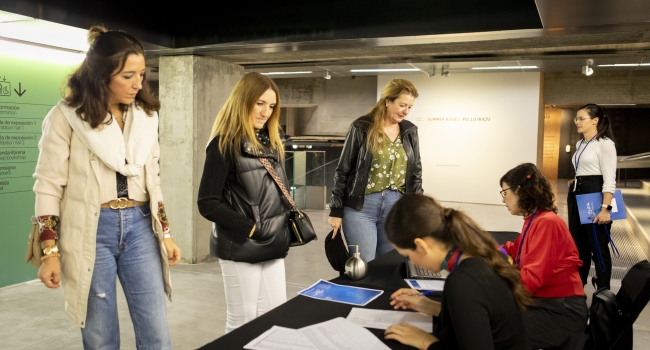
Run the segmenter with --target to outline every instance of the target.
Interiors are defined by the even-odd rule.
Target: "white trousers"
[[[286,284],[284,259],[279,259],[253,264],[219,259],[223,278],[227,310],[227,319],[225,333],[229,332],[265,313],[286,301]]]

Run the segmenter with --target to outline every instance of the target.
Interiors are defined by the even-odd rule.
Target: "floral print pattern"
[[[158,219],[161,224],[163,232],[163,234],[166,234],[170,232],[169,223],[166,214],[164,205],[162,201],[159,201],[158,204],[158,214],[157,212]]]
[[[386,135],[382,148],[374,153],[365,194],[369,194],[385,190],[396,190],[402,193],[405,193],[405,182],[407,162],[407,157],[401,139],[401,135],[398,135],[395,141],[391,141]]]
[[[58,229],[59,217],[55,215],[45,215],[37,217],[37,221],[39,226],[39,230],[41,241],[56,239],[58,239]]]

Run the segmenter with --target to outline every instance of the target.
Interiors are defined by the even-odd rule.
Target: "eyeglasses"
[[[582,122],[586,120],[588,118],[583,117],[581,118],[574,118],[574,123],[580,121],[578,122]]]
[[[507,190],[511,190],[511,188],[506,188],[499,192],[503,199],[504,197],[505,199],[506,193]]]

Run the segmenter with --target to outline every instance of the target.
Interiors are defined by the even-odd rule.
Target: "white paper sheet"
[[[347,318],[349,321],[364,327],[370,328],[385,329],[394,324],[403,322],[408,323],[425,331],[431,333],[433,329],[433,320],[431,316],[416,312],[381,310],[357,308],[353,308]]]
[[[411,288],[419,290],[443,291],[445,282],[444,280],[433,280],[411,279],[403,279]]]
[[[275,326],[244,346],[244,349],[257,350],[370,350],[387,350],[391,349],[383,343],[376,336],[366,329],[343,318],[339,317],[334,319],[310,326],[304,327],[298,330]]]
[[[368,330],[341,317],[324,322],[299,329],[299,332],[313,344],[317,349],[322,350],[387,350],[391,349]]]
[[[244,349],[259,350],[303,350],[305,349],[312,350],[318,349],[312,345],[298,330],[276,326],[273,327],[244,346]]]

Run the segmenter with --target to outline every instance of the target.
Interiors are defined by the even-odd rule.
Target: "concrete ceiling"
[[[113,1],[95,1],[93,7],[78,6],[82,1],[0,0],[0,8],[65,24],[86,27],[100,20],[111,28],[124,28],[157,45],[148,45],[147,64],[155,70],[160,56],[189,54],[202,55],[245,66],[248,71],[313,71],[308,76],[323,76],[329,71],[332,76],[364,75],[349,71],[356,68],[419,68],[411,74],[440,74],[443,68],[452,74],[472,72],[474,67],[497,66],[537,66],[532,71],[578,71],[591,58],[595,69],[650,69],[647,65],[628,67],[597,67],[598,65],[624,63],[641,64],[650,62],[646,57],[650,54],[650,0],[541,0],[501,1],[465,0],[460,1],[418,0],[399,3],[383,1],[366,2],[360,1],[349,2],[335,0],[314,2],[290,1],[270,6],[256,0],[246,11],[229,9],[210,9],[209,5],[189,0],[181,6],[168,7],[160,3]]]
[[[155,65],[159,56],[188,53],[203,55],[246,66],[247,71],[270,72],[310,71],[314,73],[300,76],[324,76],[328,72],[333,76],[364,75],[349,70],[361,68],[371,69],[408,68],[416,67],[421,70],[410,74],[433,73],[440,75],[442,67],[451,74],[473,72],[472,67],[499,66],[538,66],[533,71],[579,71],[590,58],[595,66],[621,63],[636,64],[650,62],[646,57],[650,52],[650,2],[641,0],[598,1],[572,0],[537,0],[536,4],[543,28],[428,35],[340,40],[263,43],[252,43],[248,42],[198,46],[189,48],[151,50],[149,54],[150,64]],[[604,67],[596,69],[650,69],[649,65],[633,67]],[[294,77],[299,75],[282,75],[286,77]]]

